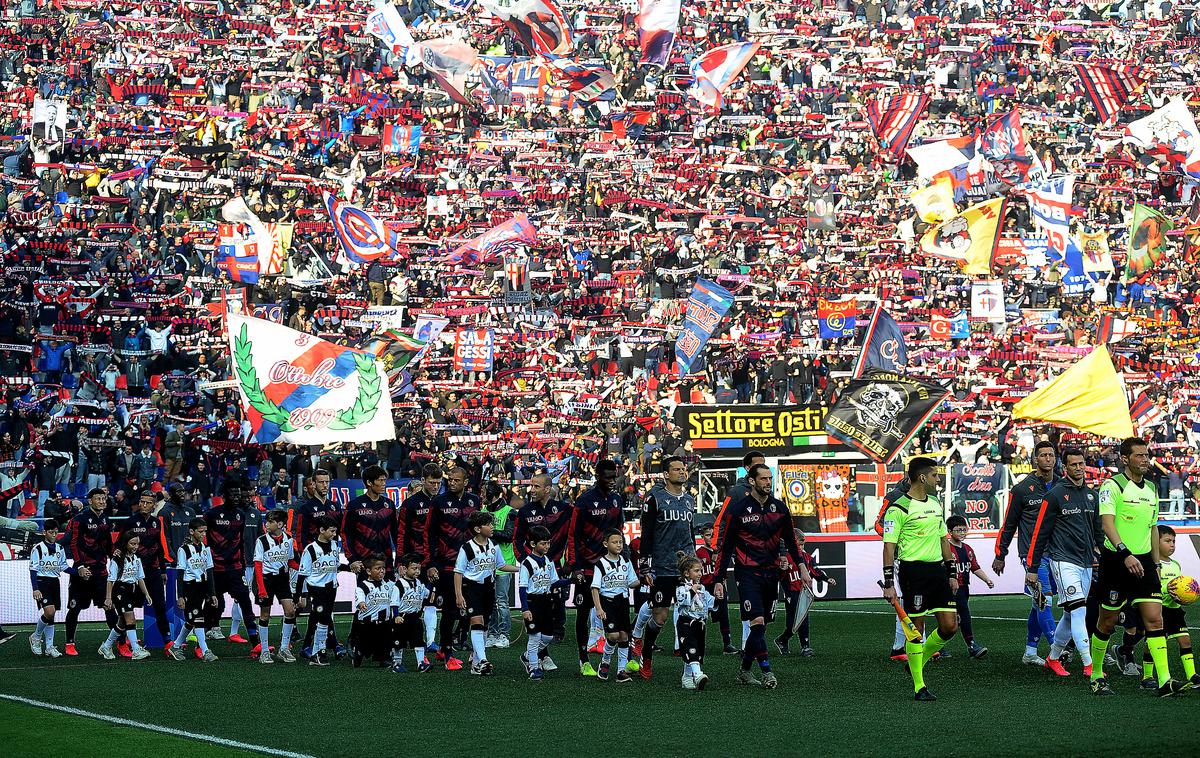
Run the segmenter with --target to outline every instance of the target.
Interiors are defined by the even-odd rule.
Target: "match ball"
[[[1168,583],[1167,590],[1170,596],[1179,603],[1183,605],[1189,605],[1195,603],[1200,597],[1200,585],[1195,578],[1188,576],[1180,576],[1173,579]]]

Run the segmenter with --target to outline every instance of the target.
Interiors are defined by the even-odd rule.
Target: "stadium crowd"
[[[1194,496],[1197,416],[1192,315],[1200,294],[1185,232],[1197,198],[1187,173],[1148,160],[1097,115],[1070,68],[1078,61],[1137,61],[1154,76],[1123,108],[1122,123],[1150,112],[1174,95],[1194,96],[1196,14],[1189,8],[1137,2],[1064,11],[1039,2],[686,3],[668,64],[638,67],[636,9],[628,4],[567,4],[578,59],[600,61],[612,71],[613,87],[595,100],[537,60],[488,15],[419,1],[396,6],[417,40],[463,39],[485,57],[468,78],[469,107],[450,99],[427,70],[366,32],[362,3],[199,2],[169,3],[12,3],[2,25],[1,71],[3,314],[2,494],[14,519],[62,513],[57,497],[104,486],[124,515],[142,487],[176,483],[205,505],[231,468],[253,475],[262,494],[286,502],[317,465],[349,478],[376,461],[396,476],[414,476],[425,462],[457,455],[473,479],[523,480],[546,465],[576,494],[594,478],[593,464],[606,449],[621,462],[621,490],[644,495],[663,456],[695,456],[670,414],[678,402],[831,403],[858,352],[854,339],[820,339],[817,301],[855,297],[860,330],[877,301],[902,324],[914,374],[953,382],[954,396],[921,432],[915,448],[951,460],[1025,460],[1034,438],[1006,432],[1009,405],[1094,343],[1106,313],[1133,333],[1111,347],[1135,394],[1147,390],[1146,431],[1175,478],[1162,487]],[[358,319],[369,305],[403,305],[407,327],[420,312],[498,330],[493,372],[455,372],[449,336],[428,347],[397,405],[397,441],[328,451],[249,443],[234,389],[205,387],[229,376],[219,310],[207,307],[234,284],[218,253],[222,208],[239,195],[262,221],[289,229],[285,271],[244,286],[246,309],[341,344],[363,345],[372,326]],[[926,182],[911,159],[896,164],[882,151],[862,108],[873,94],[898,86],[929,95],[928,111],[911,140],[975,133],[1015,108],[1024,152],[1016,162],[973,157],[953,187],[959,206],[1005,192],[1011,199],[992,276],[1004,286],[1003,324],[973,316],[971,277],[913,245],[925,228],[907,195]],[[1033,251],[1038,232],[1010,169],[1022,160],[1075,175],[1077,228],[1105,233],[1112,272],[1082,274]],[[530,256],[531,310],[499,305],[501,260],[450,263],[440,253],[521,210],[539,227]],[[697,276],[726,285],[738,300],[691,374],[681,377],[673,361],[673,330]],[[392,254],[359,266],[348,262],[320,197],[326,190],[378,215],[401,231]],[[1178,219],[1169,254],[1141,280],[1120,280],[1130,209],[1136,200]],[[712,110],[686,95],[688,65],[711,46],[754,39],[764,43]],[[416,154],[387,151],[384,130],[420,125]],[[34,125],[34,101],[66,103],[65,114]],[[969,319],[954,339],[930,327],[939,315]],[[1091,446],[1091,466],[1113,465]]]

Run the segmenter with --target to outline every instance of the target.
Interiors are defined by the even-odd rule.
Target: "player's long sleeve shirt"
[[[455,565],[459,549],[472,537],[468,523],[470,515],[482,509],[481,500],[475,495],[465,491],[457,497],[448,492],[439,495],[432,501],[426,524],[426,537],[429,553],[426,557],[427,566],[435,568],[441,572],[448,571]]]
[[[513,545],[514,555],[519,559],[532,553],[532,547],[529,543],[529,530],[537,526],[545,527],[551,534],[551,546],[548,556],[554,563],[561,563],[566,553],[573,507],[566,502],[552,499],[543,504],[531,501],[518,510],[513,518]]]
[[[782,541],[794,565],[799,565],[801,559],[789,510],[783,502],[771,496],[764,503],[760,503],[751,495],[727,508],[727,527],[717,548],[717,559],[715,565],[715,578],[721,579],[731,556],[737,569],[774,573],[778,573],[780,546]]]
[[[415,493],[404,499],[397,513],[397,525],[396,544],[398,554],[416,552],[428,559],[428,549],[425,530],[433,500],[437,496],[428,494],[422,489],[418,489]]]
[[[136,553],[146,570],[159,571],[169,559],[170,553],[167,545],[166,534],[159,516],[134,513],[125,522],[123,532],[131,532],[139,537],[139,547]]]
[[[70,521],[68,543],[72,559],[76,567],[85,566],[103,576],[107,575],[108,559],[112,552],[112,537],[110,523],[107,516],[102,513],[97,515],[92,509],[86,509]]]
[[[583,494],[575,503],[568,534],[567,559],[570,570],[575,571],[592,569],[606,553],[603,544],[603,534],[610,529],[623,530],[624,522],[623,503],[621,497],[615,492],[602,493],[594,487]]]
[[[246,567],[244,542],[246,518],[245,512],[225,504],[208,511],[204,516],[208,528],[207,543],[212,552],[215,572],[242,571]]]
[[[657,576],[678,577],[678,553],[682,551],[686,555],[695,555],[695,538],[693,527],[695,504],[694,498],[685,493],[674,495],[661,486],[656,486],[649,493],[643,506],[641,520],[640,571],[651,571]]]
[[[997,537],[996,548],[996,558],[1004,559],[1015,534],[1018,544],[1018,553],[1023,561],[1028,555],[1031,537],[1035,528],[1043,501],[1048,493],[1057,482],[1047,483],[1034,474],[1029,474],[1012,488],[1002,528]]]
[[[311,497],[305,499],[290,511],[287,530],[293,537],[293,545],[296,556],[300,554],[307,545],[316,541],[319,531],[315,521],[319,518],[325,516],[332,518],[340,525],[342,518],[342,511],[334,500],[319,500]]]
[[[1045,553],[1054,561],[1060,561],[1086,568],[1093,566],[1095,554],[1094,549],[1103,535],[1098,513],[1098,498],[1096,492],[1085,484],[1077,486],[1065,477],[1046,495],[1037,513],[1034,527],[1030,536],[1028,551],[1022,558],[1033,571]]]
[[[341,535],[347,559],[351,562],[363,560],[372,555],[382,555],[389,563],[393,552],[393,537],[396,531],[396,512],[392,501],[383,496],[374,501],[365,493],[350,501],[347,505],[343,517]]]

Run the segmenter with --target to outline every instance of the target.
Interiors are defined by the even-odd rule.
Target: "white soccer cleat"
[[[63,655],[54,645],[50,645],[45,647],[45,655],[51,658],[58,658]]]
[[[264,647],[259,657],[259,662],[262,664],[273,664],[274,660],[271,654],[268,649]]]
[[[29,643],[31,651],[35,656],[42,656],[44,653],[44,642],[41,636],[35,633],[29,636]]]
[[[696,690],[697,688],[696,680],[694,676],[688,673],[684,673],[682,676],[681,681],[683,689],[688,690]]]
[[[296,659],[290,647],[283,647],[278,652],[277,656],[280,661],[287,663],[295,663]]]
[[[201,660],[206,663],[211,663],[219,660],[217,656],[210,650],[205,652]]]
[[[552,659],[548,656],[544,658],[540,659],[540,668],[545,672],[551,672],[556,670],[559,668]]]
[[[1022,659],[1022,663],[1026,665],[1041,667],[1045,667],[1045,660],[1037,655],[1028,653],[1023,655]]]
[[[144,647],[137,646],[131,651],[131,660],[142,660],[151,657],[150,652]]]
[[[112,647],[106,644],[104,644],[99,647],[98,652],[101,657],[107,660],[115,660],[115,655]]]
[[[509,639],[505,636],[499,636],[494,639],[493,646],[501,649],[510,647],[510,643]]]
[[[207,630],[206,634],[206,638],[212,640],[223,640],[226,638],[223,632],[220,628],[215,628]]]

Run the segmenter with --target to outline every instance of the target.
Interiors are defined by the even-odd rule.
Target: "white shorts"
[[[1070,562],[1050,560],[1050,570],[1058,589],[1057,604],[1061,607],[1069,603],[1076,606],[1086,602],[1092,581],[1093,571],[1091,567],[1082,567]]]

